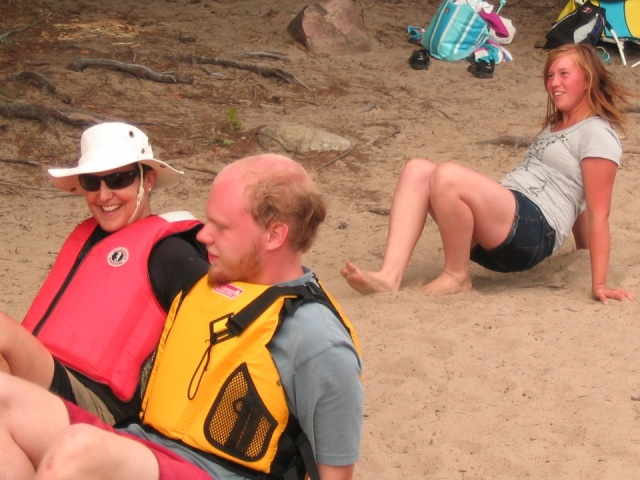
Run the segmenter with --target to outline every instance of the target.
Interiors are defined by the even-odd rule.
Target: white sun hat
[[[157,172],[155,187],[158,188],[169,185],[177,181],[183,173],[164,162],[154,158],[152,149],[147,136],[142,131],[135,127],[124,123],[114,122],[108,122],[93,126],[84,131],[81,138],[81,156],[76,167],[66,168],[52,168],[48,170],[53,185],[62,190],[78,194],[85,194],[77,179],[80,174],[95,174],[111,170],[131,164],[138,163],[149,166]]]

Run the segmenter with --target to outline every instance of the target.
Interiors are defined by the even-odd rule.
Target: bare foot
[[[346,262],[345,268],[341,269],[340,273],[346,280],[352,288],[361,293],[366,294],[378,293],[397,290],[385,279],[380,277],[380,272],[375,272],[363,271],[350,262]]]
[[[449,295],[471,291],[472,289],[472,283],[469,276],[465,276],[462,280],[449,274],[450,273],[443,272],[435,279],[424,286],[422,291],[429,296],[440,296]]]

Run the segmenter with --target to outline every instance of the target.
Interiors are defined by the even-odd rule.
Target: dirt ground
[[[355,147],[347,153],[291,154],[315,174],[329,201],[330,213],[316,245],[306,259],[340,301],[358,329],[364,347],[366,406],[362,459],[356,470],[356,479],[640,479],[640,381],[638,301],[602,306],[591,299],[588,254],[573,251],[572,240],[554,257],[524,274],[498,275],[474,267],[474,292],[441,299],[424,298],[418,286],[438,273],[442,259],[436,228],[427,225],[400,293],[364,297],[352,291],[337,273],[347,259],[375,269],[382,255],[391,198],[399,170],[406,160],[416,156],[458,161],[498,178],[521,160],[528,139],[538,133],[547,100],[540,77],[545,57],[537,47],[562,6],[555,0],[511,0],[501,13],[512,20],[518,32],[509,48],[515,61],[498,65],[493,79],[477,79],[466,71],[466,63],[433,61],[428,71],[413,71],[406,62],[415,46],[407,42],[406,26],[425,26],[438,5],[438,1],[357,0],[371,43],[370,53],[328,57],[310,53],[287,34],[287,25],[307,3],[301,0],[152,0],[95,2],[87,0],[0,0],[0,151],[0,309],[21,320],[68,232],[88,214],[82,200],[51,188],[44,169],[77,162],[80,134],[89,121],[118,120],[134,124],[149,134],[157,157],[185,171],[184,180],[153,197],[155,212],[186,209],[201,217],[208,188],[216,171],[236,158],[265,151],[255,132],[273,121],[287,121],[320,128],[350,139]],[[610,283],[640,293],[640,227],[637,211],[640,134],[638,114],[632,114],[623,142],[625,153],[614,192]],[[81,59],[106,59],[138,64],[189,83],[164,83],[97,66],[75,71],[68,66]],[[194,56],[231,60],[286,72],[286,78],[260,75],[252,70],[191,62]],[[637,87],[640,68],[624,67],[612,48],[610,69],[629,88]],[[31,71],[44,76],[55,88],[55,92],[40,87]],[[627,48],[630,62],[638,61],[638,49]],[[28,106],[20,118],[16,104]]]

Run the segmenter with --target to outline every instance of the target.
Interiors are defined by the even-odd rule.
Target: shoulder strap
[[[222,318],[228,318],[226,325],[228,332],[219,334],[216,340],[212,338],[212,344],[218,341],[222,341],[232,336],[240,335],[270,306],[278,299],[284,296],[289,297],[285,301],[281,314],[281,319],[285,316],[292,315],[302,303],[309,301],[316,301],[326,306],[342,321],[342,317],[332,303],[328,296],[318,284],[312,282],[308,282],[303,285],[295,286],[271,286],[237,313]],[[306,472],[310,480],[321,480],[310,442],[302,430],[298,428],[298,432],[292,439],[295,443],[296,448],[302,458]],[[302,473],[294,465],[282,472],[282,480],[299,480]]]
[[[309,477],[309,480],[320,480],[320,476],[318,471],[317,466],[311,445],[307,437],[302,430],[296,439],[296,443],[299,451],[301,455]]]
[[[342,318],[320,286],[308,281],[305,285],[295,286],[274,286],[270,287],[254,300],[237,313],[230,317],[227,322],[227,327],[232,335],[239,335],[271,305],[279,298],[286,296],[290,297],[285,301],[281,315],[292,315],[302,303],[313,300],[322,303],[332,310],[338,318]],[[302,430],[298,428],[298,433],[294,439],[296,447],[301,457],[310,480],[321,480],[310,442]],[[283,472],[283,480],[300,480],[300,472],[294,466]]]
[[[300,286],[272,286],[267,289],[259,296],[237,313],[233,314],[227,322],[227,326],[231,333],[235,335],[239,335],[247,328],[271,305],[279,298],[285,296],[291,296],[296,298],[307,299],[315,298],[310,286],[311,284],[308,283]]]

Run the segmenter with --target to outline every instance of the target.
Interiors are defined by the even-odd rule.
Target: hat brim
[[[86,191],[80,186],[78,176],[82,174],[95,174],[114,169],[127,165],[128,163],[118,165],[112,163],[107,168],[101,169],[94,164],[84,165],[68,168],[57,168],[47,169],[52,183],[58,189],[79,195],[83,195]],[[172,167],[168,164],[162,161],[151,158],[136,161],[139,163],[148,166],[157,172],[155,187],[160,188],[168,186],[178,181],[183,172]]]

